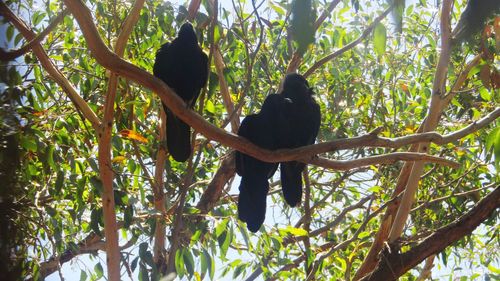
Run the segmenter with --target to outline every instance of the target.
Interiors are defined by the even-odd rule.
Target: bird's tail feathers
[[[302,172],[305,166],[304,164],[293,161],[289,162],[281,163],[280,168],[281,178],[282,190],[285,200],[291,207],[295,207],[299,205],[301,201],[302,193]]]
[[[257,232],[260,228],[265,220],[267,195],[269,188],[269,184],[266,177],[257,176],[257,177],[246,176],[242,178],[239,189],[240,191],[238,202],[238,215],[239,219],[247,223],[247,228],[252,232]]]
[[[167,117],[166,123],[167,141],[167,147],[169,152],[176,161],[180,162],[184,162],[188,159],[191,154],[191,132],[189,125],[184,122],[176,116],[169,110],[165,109]]]

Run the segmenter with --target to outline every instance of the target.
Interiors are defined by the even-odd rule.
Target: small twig
[[[315,71],[331,60],[341,55],[347,51],[351,49],[363,41],[370,34],[377,24],[381,21],[390,13],[394,6],[394,4],[389,7],[370,24],[357,39],[344,46],[344,47],[322,58],[315,63],[304,73],[304,77],[308,77]]]

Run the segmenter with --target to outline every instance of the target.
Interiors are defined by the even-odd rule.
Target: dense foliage
[[[261,231],[253,235],[237,219],[236,208],[238,176],[223,182],[223,191],[207,212],[200,212],[197,204],[226,158],[231,157],[231,148],[197,134],[192,159],[184,164],[167,159],[163,176],[166,213],[163,217],[168,249],[171,240],[179,244],[178,251],[167,256],[175,261],[176,273],[189,279],[218,280],[225,276],[227,280],[246,277],[255,272],[266,278],[303,281],[310,275],[320,280],[348,280],[354,276],[380,227],[381,217],[395,187],[403,162],[387,165],[375,165],[340,171],[308,165],[304,206],[292,209],[284,204],[277,178],[273,178],[267,218]],[[49,262],[81,259],[81,280],[96,280],[102,278],[105,265],[99,241],[104,241],[102,198],[103,191],[98,162],[98,133],[67,93],[49,76],[33,53],[29,52],[16,60],[0,64],[2,138],[9,138],[8,146],[17,146],[20,164],[17,173],[10,171],[12,181],[2,180],[1,196],[15,202],[1,210],[19,210],[8,215],[17,227],[9,242],[13,253],[22,259],[23,277],[36,279],[58,269]],[[314,63],[359,38],[370,24],[390,6],[384,1],[343,1],[339,3],[316,30],[314,43],[308,46],[299,62],[298,73],[305,73],[313,67],[307,81],[313,86],[323,114],[318,143],[362,135],[381,126],[380,136],[393,138],[416,133],[428,112],[440,48],[439,7],[435,1],[408,1],[403,12],[402,33],[397,32],[391,16],[385,18],[358,44],[316,68]],[[297,56],[291,34],[291,1],[220,1],[216,10],[212,0],[202,1],[194,21],[200,44],[211,60],[209,81],[194,109],[209,122],[230,131],[236,120],[257,111],[268,94],[276,93],[290,63]],[[161,103],[157,95],[143,86],[126,79],[119,79],[112,128],[112,157],[113,185],[121,248],[122,276],[140,280],[157,279],[162,271],[153,249],[153,242],[160,215],[155,206],[153,188],[159,147],[164,146],[159,134]],[[428,152],[461,163],[458,169],[437,164],[426,164],[414,204],[401,239],[403,248],[412,246],[437,229],[457,219],[499,185],[500,131],[497,121],[454,142],[441,145],[432,144]],[[444,109],[436,132],[443,134],[452,133],[491,113],[500,103],[500,22],[497,18],[486,35],[478,34],[474,41],[454,46],[447,75],[449,92],[475,55],[489,51],[468,73],[466,80]],[[66,15],[42,43],[47,55],[100,119],[103,115],[110,72],[95,60],[73,15]],[[189,17],[188,3],[176,4],[156,0],[145,2],[126,46],[124,59],[151,73],[155,52],[163,43],[175,37],[178,27]],[[474,234],[465,237],[438,255],[447,275],[473,280],[476,273],[499,277],[499,242],[498,214],[484,222]],[[111,1],[86,0],[85,5],[91,9],[100,37],[112,50],[133,3],[127,0]],[[15,0],[6,2],[10,9],[38,34],[66,7],[61,1]],[[391,148],[361,147],[350,150],[333,151],[322,155],[330,159],[348,160],[394,152]],[[3,23],[6,42],[1,48],[16,49],[28,42],[5,17]],[[236,114],[228,113],[228,101],[223,99],[221,80],[226,82]],[[2,149],[1,162],[16,164],[15,149]],[[330,1],[311,1],[317,17],[331,5]],[[451,25],[456,23],[465,5],[465,1],[455,1]],[[215,62],[218,49],[224,62],[223,77],[217,71]],[[419,270],[407,272],[404,280],[416,280]],[[170,236],[180,214],[183,218],[174,238]],[[469,262],[470,270],[455,272],[464,260]],[[217,9],[218,22],[212,24]],[[408,145],[397,151],[408,151]]]

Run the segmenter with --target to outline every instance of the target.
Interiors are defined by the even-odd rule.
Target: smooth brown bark
[[[373,272],[361,279],[363,281],[390,280],[395,280],[409,270],[413,268],[429,256],[437,254],[463,237],[472,233],[478,226],[492,215],[500,206],[500,186],[497,186],[494,190],[480,201],[468,212],[454,222],[437,230],[416,246],[404,253],[399,253],[399,246],[395,244],[391,244],[389,248],[386,248],[382,251],[379,264]]]

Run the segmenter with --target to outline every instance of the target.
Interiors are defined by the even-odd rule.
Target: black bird
[[[285,79],[282,93],[269,95],[266,99],[259,113],[250,115],[243,120],[238,133],[260,147],[272,150],[284,148],[294,148],[314,143],[319,129],[321,116],[319,106],[312,97],[313,93],[306,80],[303,76],[296,74],[288,74]],[[239,188],[240,192],[238,203],[239,218],[246,223],[249,230],[255,233],[260,228],[265,219],[267,194],[269,190],[268,178],[271,178],[277,169],[278,164],[264,162],[242,153],[236,152],[236,171],[242,178]],[[306,164],[293,161],[281,163],[281,178],[283,194],[287,203],[292,206],[296,206],[301,202],[302,188],[302,178],[301,174]]]
[[[470,41],[471,37],[478,32],[483,28],[485,24],[487,19],[496,14],[500,13],[500,0],[468,0],[467,4],[465,9],[461,15],[459,20],[452,34],[454,42],[459,43],[465,41]]]
[[[157,52],[153,69],[154,75],[159,78],[175,91],[175,93],[183,99],[189,108],[193,108],[202,88],[205,86],[208,78],[208,57],[199,46],[196,34],[191,24],[186,21],[181,27],[177,37],[173,41],[163,44]],[[176,116],[163,104],[167,117],[166,125],[167,139],[167,147],[169,152],[176,161],[183,162],[187,160],[191,153],[191,131],[189,125],[184,122]]]
[[[272,177],[278,167],[278,163],[270,163],[264,162],[237,151],[236,154],[236,171],[242,177],[239,188],[238,211],[239,219],[247,223],[247,228],[253,232],[257,232],[265,220],[267,194],[269,190],[268,178]],[[288,123],[284,115],[285,111],[284,106],[291,101],[286,99],[283,95],[271,94],[266,99],[259,113],[246,116],[242,122],[238,131],[238,135],[245,137],[257,146],[271,150],[280,148],[282,137],[287,135]]]
[[[296,148],[302,146],[313,144],[315,141],[319,130],[321,119],[320,108],[312,96],[314,92],[310,87],[305,78],[301,75],[293,73],[287,75],[284,81],[282,95],[291,101],[291,103],[287,103],[285,115],[287,120],[291,125],[287,137],[283,139],[286,141],[283,148]],[[282,189],[285,200],[290,206],[295,207],[301,202],[302,192],[302,173],[306,164],[295,161],[285,162],[280,164],[280,169]]]

